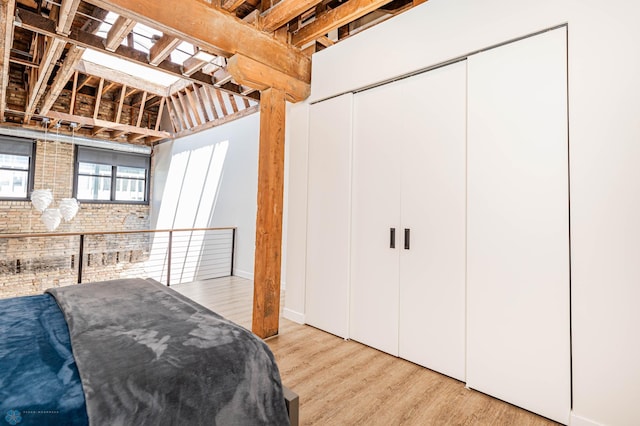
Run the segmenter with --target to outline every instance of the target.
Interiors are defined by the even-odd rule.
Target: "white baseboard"
[[[233,275],[242,278],[250,280],[254,280],[254,276],[253,272],[249,272],[236,269],[233,271]]]
[[[283,308],[283,317],[299,324],[305,324],[305,315],[287,308]]]
[[[601,424],[585,418],[577,415],[572,412],[570,422],[570,426],[602,426]]]

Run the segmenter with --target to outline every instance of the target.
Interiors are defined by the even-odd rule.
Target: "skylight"
[[[159,70],[153,69],[116,57],[93,50],[87,49],[83,55],[83,60],[115,70],[126,73],[132,76],[164,87],[168,87],[180,80],[180,77],[169,74]]]
[[[186,60],[192,56],[195,52],[194,46],[187,42],[181,42],[177,47],[171,54],[171,61],[178,64],[182,64]]]

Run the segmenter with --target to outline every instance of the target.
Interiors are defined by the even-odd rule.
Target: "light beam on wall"
[[[217,200],[229,144],[227,140],[215,144],[173,154],[158,214],[157,229],[201,228],[208,227]],[[188,258],[190,263],[197,259],[197,265],[207,260],[201,257],[204,243],[202,232],[194,232],[186,235],[182,232],[179,238],[187,240],[174,247],[172,254],[172,283],[192,281],[197,278],[198,267],[185,268]],[[152,265],[165,264],[168,244],[166,235],[155,235],[149,259],[149,271]],[[166,280],[166,264],[161,272],[155,272],[155,279]]]

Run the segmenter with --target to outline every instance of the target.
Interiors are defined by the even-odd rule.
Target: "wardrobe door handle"
[[[395,249],[395,233],[396,229],[394,228],[390,228],[390,248]]]
[[[406,228],[404,230],[404,249],[409,250],[410,248],[410,229]]]

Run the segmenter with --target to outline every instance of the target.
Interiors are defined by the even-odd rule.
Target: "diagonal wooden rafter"
[[[177,95],[172,95],[170,97],[174,112],[175,112],[176,120],[178,127],[183,130],[190,128],[187,124],[186,119],[180,106],[179,100],[176,99]]]
[[[69,109],[69,114],[74,114],[76,97],[78,84],[78,73],[77,70],[74,74],[74,78],[72,88],[72,94]]]
[[[241,110],[237,113],[226,115],[222,117],[202,124],[202,125],[177,132],[174,136],[174,138],[178,138],[196,133],[205,130],[222,125],[241,118],[245,117],[254,113],[258,112],[260,107],[259,105],[255,105],[252,107]]]
[[[223,114],[221,115],[225,116],[229,115],[222,95],[219,91],[216,91],[216,96],[221,108]]]
[[[115,119],[115,123],[120,123],[120,120],[124,103],[127,87],[126,85],[123,85],[121,89],[120,95],[120,99],[119,101]]]
[[[238,108],[237,103],[234,96],[232,95],[228,95],[230,103],[232,107],[233,113],[237,113],[238,112]]]
[[[126,18],[122,16],[119,16],[114,23],[110,29],[108,33],[106,38],[105,45],[106,50],[113,52],[116,50],[133,29],[137,22],[131,19]]]
[[[185,119],[185,123],[186,123],[188,128],[191,128],[195,126],[195,123],[192,117],[186,101],[185,101],[184,97],[180,91],[176,95],[179,101],[179,103],[182,108],[184,115]]]
[[[155,0],[88,0],[89,3],[158,29],[165,34],[173,35],[213,53],[228,57],[240,53],[303,82],[310,83],[311,71],[310,59],[297,49],[279,41],[222,10],[218,9],[198,0],[187,0],[160,4]]]
[[[210,118],[210,115],[207,110],[205,104],[203,97],[200,93],[200,88],[194,84],[192,84],[192,90],[194,98],[197,100],[198,104],[199,107],[202,112],[203,117],[205,122],[212,120],[212,118]]]
[[[62,67],[58,70],[55,78],[43,101],[42,107],[40,109],[40,115],[47,115],[53,105],[58,98],[67,83],[76,70],[76,66],[85,50],[86,49],[75,46],[68,51]]]
[[[319,4],[322,0],[283,0],[278,3],[263,13],[261,25],[262,30],[268,32],[272,32],[281,27],[307,10]]]
[[[56,29],[58,33],[68,35],[70,31],[72,24],[80,3],[80,0],[62,0],[60,5],[60,9],[58,19],[58,24]]]
[[[169,74],[197,83],[214,87],[211,76],[201,72],[197,72],[189,76],[183,76],[181,65],[172,62],[168,60],[163,61],[156,67],[148,62],[148,54],[121,44],[114,53],[105,49],[104,44],[104,39],[96,35],[73,28],[69,36],[58,35],[55,30],[56,24],[53,20],[25,10],[21,9],[17,11],[20,19],[20,26],[30,31],[50,37],[54,37],[69,43],[83,47],[95,50],[148,67],[152,69],[159,69]],[[242,94],[242,88],[236,84],[228,81],[223,84],[219,85],[219,89],[223,91],[236,94],[256,100],[259,100],[260,96],[257,92]]]
[[[194,97],[190,90],[186,87],[185,92],[185,93],[191,109],[195,118],[195,125],[199,126],[203,124],[199,110]],[[206,117],[205,120],[206,122]]]
[[[100,105],[102,97],[102,92],[104,84],[105,79],[101,77],[98,88],[96,92],[96,98],[93,117],[95,119],[97,119],[99,114]]]
[[[141,102],[136,123],[136,127],[140,127],[143,116],[146,101],[147,97],[147,92],[143,92],[143,96]]]
[[[37,79],[31,86],[27,106],[25,110],[24,122],[28,123],[33,115],[38,104],[47,87],[47,83],[56,64],[63,52],[65,45],[65,41],[55,38],[57,39],[49,39],[48,44],[43,56]]]
[[[390,2],[392,0],[350,0],[333,9],[316,16],[314,21],[304,26],[292,36],[292,44],[299,47],[324,35],[331,31],[367,14]]]
[[[166,101],[166,97],[162,97],[160,103],[157,116],[155,125],[154,129],[157,130],[159,129],[162,119],[164,108]]]
[[[202,89],[205,98],[206,98],[210,108],[213,115],[214,120],[219,118],[213,97],[211,91],[210,87],[203,86]]]
[[[16,4],[15,0],[0,0],[0,122],[3,122],[6,108],[6,96],[9,79],[9,60],[13,37],[14,17]]]
[[[94,120],[93,118],[67,114],[55,111],[51,111],[49,114],[51,118],[71,122],[75,122],[83,126],[96,127],[101,128],[101,131],[112,129],[117,132],[136,134],[144,134],[145,136],[149,136],[165,138],[170,138],[171,135],[167,132],[163,131],[157,131],[153,129],[139,128],[134,126],[101,120]]]
[[[168,57],[171,53],[182,41],[178,38],[166,35],[164,35],[154,43],[150,49],[149,56],[149,63],[152,65],[157,66]]]

